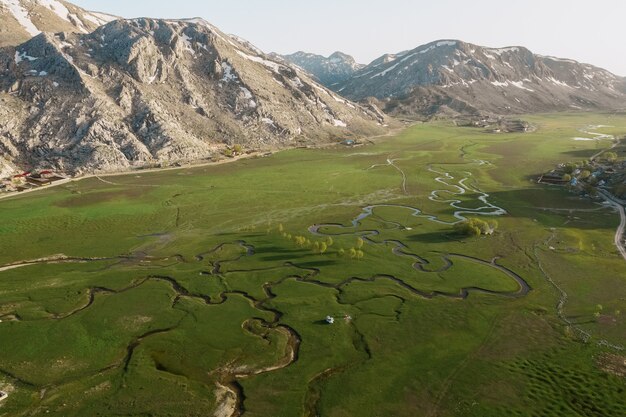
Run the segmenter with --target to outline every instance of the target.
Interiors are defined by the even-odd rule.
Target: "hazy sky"
[[[352,54],[359,62],[366,63],[385,53],[410,49],[437,39],[459,39],[485,46],[496,47],[522,45],[537,53],[575,59],[602,67],[626,77],[626,0],[401,0],[159,0],[73,0],[77,4],[91,10],[106,12],[125,17],[161,17],[166,18],[203,17],[224,31],[243,37],[267,52],[289,53],[301,50],[328,55],[337,50]]]

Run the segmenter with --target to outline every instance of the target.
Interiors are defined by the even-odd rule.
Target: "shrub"
[[[606,152],[604,155],[605,159],[610,162],[614,162],[617,160],[618,156],[615,152]]]
[[[482,235],[490,235],[494,233],[498,226],[497,221],[493,220],[489,222],[484,221],[480,219],[469,219],[464,221],[457,223],[453,226],[454,231],[462,235],[468,236],[472,236],[476,237]]]
[[[320,242],[319,245],[319,252],[320,254],[324,254],[327,250],[328,246],[327,245],[325,242]]]

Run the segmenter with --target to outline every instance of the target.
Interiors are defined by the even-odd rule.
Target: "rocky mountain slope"
[[[624,79],[600,68],[570,60],[536,55],[524,47],[487,48],[455,40],[441,40],[394,55],[385,55],[358,71],[348,80],[332,88],[346,97],[356,100],[373,97],[383,101],[387,111],[393,114],[447,114],[489,112],[503,114],[548,111],[613,109],[626,107]]]
[[[356,72],[366,65],[358,64],[352,56],[337,51],[328,57],[304,52],[300,51],[293,54],[280,56],[285,60],[298,66],[312,75],[322,84],[330,88],[349,79]]]
[[[72,173],[100,170],[115,170],[158,162],[187,161],[210,157],[224,148],[225,144],[239,143],[249,150],[309,143],[379,133],[383,130],[384,117],[381,113],[353,104],[319,85],[296,68],[272,60],[247,42],[227,35],[201,19],[178,21],[135,19],[112,21],[89,34],[67,33],[43,33],[20,46],[1,49],[0,57],[0,155],[5,155],[5,161],[23,167],[52,167]]]
[[[99,26],[116,19],[116,17],[101,13],[87,11],[63,0],[0,0],[0,47],[8,45],[18,45],[43,32],[74,32],[87,33],[93,31]]]

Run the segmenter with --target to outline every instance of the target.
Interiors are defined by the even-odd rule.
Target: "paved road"
[[[598,193],[609,203],[616,208],[617,208],[620,215],[620,224],[617,229],[615,234],[614,241],[615,244],[622,257],[626,260],[626,248],[624,244],[624,235],[626,228],[626,211],[624,207],[624,201],[618,199],[606,191],[605,190],[597,189]]]

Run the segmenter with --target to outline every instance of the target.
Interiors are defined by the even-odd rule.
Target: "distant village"
[[[502,117],[489,116],[477,117],[479,116],[471,118],[458,118],[454,120],[455,125],[461,127],[466,127],[481,128],[490,133],[524,133],[534,131],[536,128],[527,122],[520,119],[514,119]]]
[[[607,152],[601,158],[597,158],[593,160],[576,163],[561,163],[554,169],[549,172],[542,174],[538,179],[538,183],[569,186],[573,188],[578,189],[585,194],[593,195],[596,187],[602,188],[610,191],[613,196],[620,198],[626,198],[626,161],[622,160],[618,160],[617,155],[613,152]]]
[[[59,181],[69,179],[66,175],[50,170],[43,170],[39,171],[25,172],[6,178],[0,179],[0,195],[6,193],[21,192],[47,186]]]

